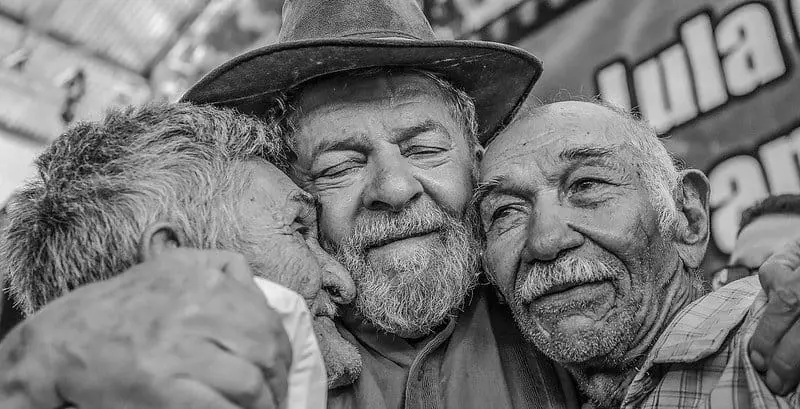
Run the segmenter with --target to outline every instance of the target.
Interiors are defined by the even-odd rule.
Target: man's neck
[[[674,269],[666,287],[660,305],[664,307],[657,311],[655,318],[650,320],[639,330],[639,334],[632,344],[633,348],[626,352],[623,358],[617,362],[582,366],[565,365],[575,378],[578,384],[585,394],[600,408],[611,408],[620,406],[630,384],[646,359],[653,345],[676,315],[681,310],[689,304],[704,295],[704,291],[696,285],[694,280],[681,263]]]

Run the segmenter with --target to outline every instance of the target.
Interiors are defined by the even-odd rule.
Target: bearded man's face
[[[333,250],[335,256],[351,274],[356,284],[357,296],[355,304],[358,314],[385,332],[399,334],[427,334],[433,329],[432,324],[444,322],[456,306],[460,305],[475,282],[475,275],[469,273],[475,270],[480,247],[472,234],[471,220],[463,220],[447,213],[430,201],[422,201],[397,213],[375,212],[363,213],[357,218],[353,234],[338,246],[328,242],[322,244]],[[374,255],[372,250],[396,241],[404,237],[418,237],[427,235],[431,236],[427,244],[402,257],[383,259],[380,254]]]
[[[351,272],[357,288],[356,311],[369,323],[385,331],[405,337],[416,337],[425,335],[444,322],[454,309],[460,307],[476,280],[478,248],[472,220],[467,211],[474,181],[474,153],[470,148],[461,125],[453,116],[451,108],[431,80],[413,73],[344,80],[335,78],[317,83],[304,91],[297,101],[302,117],[297,120],[294,147],[297,158],[293,175],[298,184],[318,198],[320,234],[325,244]]]

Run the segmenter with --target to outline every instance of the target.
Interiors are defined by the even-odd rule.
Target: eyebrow
[[[426,132],[434,131],[438,131],[444,134],[450,141],[451,135],[443,125],[437,121],[431,119],[427,119],[421,123],[407,128],[400,128],[395,131],[397,134],[396,141],[404,141]]]
[[[610,156],[614,153],[614,149],[603,147],[595,147],[590,146],[586,147],[580,147],[565,149],[559,155],[559,159],[570,162],[575,161],[591,159],[604,159]]]
[[[363,151],[367,149],[370,143],[369,139],[366,135],[360,134],[362,135],[354,135],[341,140],[329,141],[322,141],[313,147],[312,154],[312,158],[317,158],[321,153],[332,151]]]
[[[480,206],[481,202],[488,196],[496,191],[507,180],[507,176],[496,176],[484,182],[479,183],[477,187],[475,188],[471,202],[473,206]]]

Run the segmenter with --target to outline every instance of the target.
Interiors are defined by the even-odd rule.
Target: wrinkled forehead
[[[594,153],[610,151],[608,156],[620,156],[623,144],[630,135],[623,118],[616,113],[598,105],[580,102],[572,102],[544,106],[523,115],[499,135],[487,146],[483,161],[481,175],[483,180],[489,179],[512,168],[554,167]]]
[[[304,115],[348,105],[379,104],[399,99],[415,97],[425,97],[442,98],[432,79],[417,73],[377,73],[373,75],[357,76],[344,76],[334,77],[318,81],[308,85],[302,90],[295,102]]]

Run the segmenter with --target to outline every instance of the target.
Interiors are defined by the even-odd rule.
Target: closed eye
[[[358,167],[358,164],[353,161],[348,161],[325,169],[318,174],[316,178],[325,177],[329,177],[327,178],[343,176],[347,174]]]
[[[406,156],[421,156],[432,155],[440,153],[445,151],[445,149],[435,147],[423,146],[415,146],[408,149],[405,153]]]
[[[610,184],[606,181],[601,179],[595,178],[581,178],[572,183],[569,189],[571,192],[578,193],[587,191],[604,186]]]

